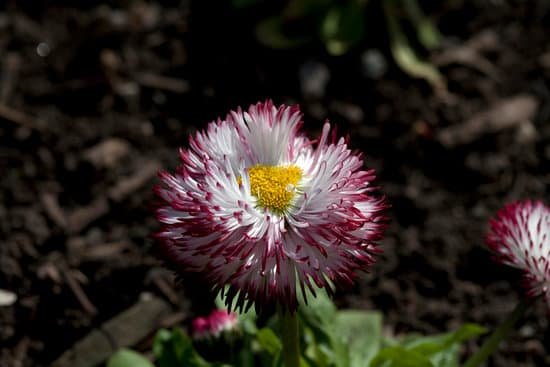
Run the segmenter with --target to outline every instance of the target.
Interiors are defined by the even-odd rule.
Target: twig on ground
[[[79,302],[82,307],[88,314],[93,315],[97,314],[97,310],[84,291],[80,285],[80,282],[77,280],[72,272],[72,270],[62,267],[62,272],[67,283],[69,287]]]
[[[57,360],[53,362],[52,367],[93,367],[105,361],[117,349],[123,347],[128,347],[134,345],[155,331],[160,325],[160,321],[170,313],[170,308],[167,302],[159,298],[152,296],[146,297],[104,324],[99,329],[95,329],[60,356]]]
[[[146,278],[146,282],[152,282],[159,290],[172,304],[177,305],[179,304],[179,298],[176,292],[169,282],[165,278],[162,270],[156,269],[151,269]]]
[[[189,84],[186,80],[150,73],[141,72],[143,73],[137,73],[135,76],[136,81],[143,86],[151,88],[165,90],[171,92],[180,94],[188,92],[190,88]]]
[[[79,232],[86,227],[92,222],[98,219],[104,215],[108,212],[110,208],[108,200],[104,197],[97,198],[88,205],[77,209],[72,212],[67,214],[67,228],[68,232],[73,234]]]
[[[7,106],[3,104],[0,104],[0,118],[4,119],[19,125],[34,129],[37,129],[37,125],[35,119],[31,116],[25,113],[12,108]]]
[[[65,213],[63,209],[59,205],[58,199],[56,194],[48,192],[44,192],[40,197],[42,203],[45,211],[52,221],[56,223],[60,228],[67,229],[67,218]]]
[[[120,201],[138,189],[154,177],[157,173],[161,166],[159,161],[151,160],[146,162],[129,177],[125,177],[120,180],[108,191],[109,197],[115,201]]]
[[[17,53],[13,52],[9,52],[5,57],[0,77],[0,104],[4,104],[8,102],[12,94],[13,89],[17,82],[19,67],[21,62],[20,57]]]
[[[520,124],[533,119],[538,107],[538,102],[533,96],[523,94],[503,99],[493,105],[487,110],[474,115],[472,118],[461,124],[450,126],[441,130],[437,135],[437,139],[446,147],[451,148],[462,145],[469,144],[483,135],[489,133],[494,133],[512,127],[516,127]]]
[[[127,141],[117,138],[108,138],[88,149],[83,153],[83,157],[90,162],[97,168],[112,168],[125,156],[130,152],[130,146]]]

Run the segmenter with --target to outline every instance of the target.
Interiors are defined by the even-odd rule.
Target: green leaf
[[[401,344],[408,349],[415,350],[425,354],[434,354],[450,347],[454,344],[458,344],[480,335],[486,333],[486,329],[476,324],[465,324],[460,328],[453,332],[443,334],[419,337],[409,337]]]
[[[157,331],[157,332],[154,339],[152,349],[153,353],[158,360],[161,356],[165,348],[165,344],[169,342],[172,336],[172,334],[169,330],[165,329],[161,329]]]
[[[121,349],[110,357],[107,363],[107,367],[155,367],[147,358],[140,354],[134,351],[127,349]]]
[[[299,302],[304,305],[299,308],[299,312],[302,318],[308,323],[318,329],[327,329],[329,332],[336,316],[337,309],[325,290],[319,288],[315,290],[316,297],[312,295],[311,292],[307,291],[307,305],[305,305],[305,301],[301,295],[299,297]]]
[[[436,67],[429,63],[420,59],[417,55],[414,49],[410,46],[409,42],[402,29],[395,15],[395,9],[392,1],[384,1],[383,4],[389,32],[390,36],[390,44],[392,55],[396,63],[401,69],[412,77],[421,78],[425,80],[433,87],[435,91],[444,94],[448,93],[445,79]]]
[[[335,5],[328,11],[324,18],[321,28],[321,37],[324,41],[328,52],[333,55],[337,56],[345,53],[355,44],[363,38],[365,25],[364,20],[363,7],[354,0],[345,5]]]
[[[348,346],[350,362],[350,367],[367,367],[371,361],[381,348],[382,316],[380,312],[372,312],[361,310],[346,310],[337,312],[334,327],[334,332],[335,336],[340,338],[344,345]]]
[[[400,367],[402,362],[397,362],[394,356],[403,350],[412,353],[411,356],[421,356],[430,361],[431,365],[435,367],[459,367],[459,361],[460,343],[486,332],[484,328],[475,324],[467,324],[453,332],[443,334],[426,336],[416,335],[409,335],[397,345],[383,349],[386,354],[384,358],[378,356],[374,359],[379,363],[385,363],[383,367]]]
[[[441,42],[441,35],[430,19],[424,14],[421,8],[416,0],[407,0],[403,1],[405,9],[416,30],[418,40],[427,50],[433,50],[439,47]]]
[[[316,367],[350,367],[350,358],[349,349],[347,345],[343,343],[342,339],[338,337],[332,332],[330,326],[319,328],[313,327],[308,324],[304,324],[302,335],[303,335],[303,355]]]
[[[434,367],[430,359],[417,352],[409,350],[399,346],[395,347],[385,348],[379,352],[371,362],[370,367]]]
[[[171,331],[163,329],[158,332],[153,343],[153,352],[157,359],[157,363],[159,367],[173,367],[177,366],[196,367],[210,367],[212,365],[203,359],[195,350],[189,337],[179,328],[175,328]]]
[[[303,354],[305,358],[310,361],[313,366],[318,367],[340,366],[347,367],[350,363],[343,362],[337,363],[337,360],[342,360],[342,358],[336,357],[335,349],[337,352],[339,348],[343,348],[343,345],[334,345],[329,337],[323,332],[317,332],[318,336],[310,327],[304,327],[302,332],[304,349]],[[346,348],[344,356],[347,356],[347,350]]]
[[[430,359],[434,366],[439,367],[459,367],[459,360],[460,346],[457,344],[453,344],[453,345],[437,354],[433,355]]]
[[[408,336],[405,341],[403,341],[402,346],[409,350],[424,356],[428,358],[435,367],[458,367],[458,360],[460,348],[458,344],[446,344],[448,334],[442,334],[444,335],[428,336],[425,337],[421,336]]]
[[[489,331],[486,328],[480,325],[471,323],[467,323],[457,330],[451,334],[450,339],[455,343],[460,343],[481,335],[485,334]]]
[[[269,328],[263,328],[258,331],[256,336],[259,343],[261,347],[267,351],[270,355],[274,356],[278,356],[282,350],[282,343],[276,334]]]
[[[456,331],[444,334],[419,338],[409,341],[407,345],[408,348],[424,355],[430,356],[432,363],[437,367],[457,367],[459,364],[460,343],[480,335],[486,333],[486,329],[476,324],[465,324]]]
[[[274,367],[279,367],[281,363],[281,352],[283,348],[282,342],[276,334],[268,327],[264,327],[257,332],[256,337],[256,341],[259,345],[266,353],[261,354],[261,358],[262,362],[261,365],[265,366],[270,365]]]
[[[251,344],[249,343],[244,343],[242,348],[238,351],[237,361],[236,362],[236,366],[241,367],[254,367],[254,354],[251,348]]]
[[[324,289],[315,289],[316,298],[309,291],[307,295],[308,304],[299,308],[299,313],[304,325],[304,340],[305,350],[304,354],[311,361],[314,366],[322,367],[326,366],[345,367],[349,367],[349,352],[348,348],[339,337],[335,335],[334,330],[337,314],[337,310],[334,304]],[[305,302],[301,297],[300,304]]]
[[[284,23],[282,17],[274,16],[261,21],[255,28],[256,37],[263,45],[276,49],[288,49],[300,46],[308,42],[310,38],[303,36],[290,36],[285,33],[284,28]]]

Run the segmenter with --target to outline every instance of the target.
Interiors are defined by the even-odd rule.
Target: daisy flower
[[[374,242],[381,237],[385,224],[384,210],[386,206],[383,198],[373,196],[371,183],[375,177],[374,170],[364,170],[362,156],[350,150],[345,139],[329,138],[330,125],[326,122],[318,141],[311,140],[301,132],[302,116],[297,106],[275,106],[269,101],[250,106],[248,111],[231,111],[225,119],[219,119],[189,139],[189,148],[180,150],[181,164],[174,173],[160,172],[161,184],[155,189],[162,202],[156,214],[163,227],[157,236],[165,257],[182,271],[203,273],[215,290],[223,291],[228,307],[247,308],[254,304],[258,307],[268,304],[279,305],[292,312],[297,309],[297,287],[305,296],[307,288],[314,294],[314,287],[326,288],[330,292],[333,287],[352,284],[358,271],[367,271],[375,260],[374,256],[379,250]]]
[[[501,209],[497,214],[495,218],[490,221],[490,228],[487,238],[487,244],[497,255],[497,260],[507,265],[521,269],[524,273],[524,282],[529,296],[535,296],[544,295],[550,308],[550,208],[539,201],[531,201],[527,200],[510,204]]]

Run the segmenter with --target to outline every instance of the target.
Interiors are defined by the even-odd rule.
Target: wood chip
[[[97,314],[97,310],[84,291],[81,286],[77,278],[70,269],[62,269],[63,274],[65,279],[71,290],[79,302],[82,307],[88,314],[93,315]]]
[[[3,61],[3,65],[0,77],[0,104],[6,103],[10,98],[17,82],[19,69],[21,63],[21,59],[18,53],[12,52],[8,52]]]
[[[92,261],[102,261],[107,259],[112,258],[118,255],[130,246],[126,243],[122,242],[116,242],[114,243],[109,243],[91,246],[90,248],[86,249],[83,255],[83,260]]]
[[[189,83],[185,80],[160,75],[151,73],[138,73],[135,77],[137,82],[143,86],[151,88],[159,89],[164,90],[171,92],[180,94],[185,93],[189,91],[190,87]]]
[[[46,194],[42,199],[43,204],[50,217],[57,223],[65,228],[68,233],[73,234],[78,233],[85,228],[91,223],[109,212],[110,206],[108,199],[105,197],[99,197],[92,201],[89,205],[75,209],[71,212],[66,212],[63,219],[62,209],[58,207],[57,199]],[[159,161],[154,160],[149,160],[143,164],[130,176],[121,178],[108,192],[109,198],[115,201],[120,201],[144,185],[156,175],[161,166]]]
[[[153,297],[148,297],[138,302],[128,309],[118,315],[87,335],[59,357],[50,367],[93,367],[103,362],[113,354],[118,348],[127,347],[134,345],[155,331],[160,326],[160,322],[166,318],[170,313],[170,308],[167,302],[159,298]]]
[[[16,35],[23,36],[23,39],[30,38],[36,41],[39,41],[50,37],[44,32],[48,29],[46,27],[42,27],[40,24],[30,17],[21,13],[17,12],[12,15],[12,20],[14,28],[14,32]]]
[[[167,299],[174,305],[179,305],[180,298],[174,288],[174,283],[173,279],[166,279],[166,273],[157,269],[153,269],[147,274],[146,281],[147,283],[152,282]]]
[[[544,68],[546,69],[550,69],[550,51],[546,51],[548,52],[545,52],[538,57],[539,64]]]
[[[17,300],[17,295],[14,293],[6,290],[0,289],[0,307],[13,305]]]
[[[14,349],[14,367],[19,366],[24,366],[24,362],[27,358],[27,354],[30,344],[31,340],[28,336],[24,336],[17,344]]]
[[[185,313],[180,311],[169,315],[165,317],[160,321],[160,325],[164,328],[171,328],[183,322],[186,316],[186,314]]]
[[[63,229],[67,229],[67,219],[64,211],[59,205],[58,199],[56,194],[51,193],[47,192],[48,193],[43,193],[40,197],[43,206],[46,213],[51,220]]]
[[[110,207],[108,201],[105,197],[101,197],[96,199],[90,204],[84,207],[79,208],[70,213],[67,214],[67,231],[72,234],[78,233],[83,229],[87,227],[90,223],[98,219],[109,212]]]
[[[471,143],[480,137],[485,134],[497,132],[509,128],[516,127],[525,122],[531,121],[534,117],[538,107],[538,101],[531,95],[523,94],[501,100],[496,103],[487,110],[477,114],[467,121],[461,124],[451,126],[441,130],[437,135],[437,140],[446,147],[450,148]]]
[[[124,140],[117,138],[107,138],[98,144],[90,148],[83,153],[84,158],[98,168],[112,168],[125,156],[130,152],[130,144]]]
[[[152,161],[148,161],[144,164],[132,175],[121,179],[109,191],[109,197],[115,201],[120,201],[122,200],[145,184],[154,177],[155,177],[161,166],[159,161],[153,160]]]
[[[430,59],[436,66],[443,66],[455,63],[471,67],[485,74],[495,80],[498,80],[498,72],[495,66],[487,59],[481,53],[497,49],[499,46],[499,40],[497,34],[492,30],[486,30],[479,33],[469,40],[462,44],[445,50]]]
[[[59,269],[58,268],[55,264],[51,262],[47,262],[39,266],[37,270],[37,274],[38,278],[43,279],[49,279],[55,283],[60,284],[61,284],[62,280]]]
[[[29,128],[36,129],[37,125],[33,117],[25,113],[12,108],[7,106],[3,104],[0,104],[0,117],[13,123],[24,126]]]

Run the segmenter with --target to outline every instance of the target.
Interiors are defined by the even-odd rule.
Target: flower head
[[[550,208],[539,201],[531,201],[527,200],[510,204],[501,209],[495,218],[490,221],[490,228],[487,238],[487,244],[497,255],[497,259],[503,263],[523,270],[526,289],[529,296],[544,295],[550,308]]]
[[[192,335],[194,339],[199,340],[218,338],[224,331],[232,331],[236,329],[238,321],[236,314],[223,309],[217,309],[213,311],[206,317],[198,317],[192,320]]]
[[[317,143],[309,139],[301,132],[301,114],[297,106],[275,106],[270,101],[250,106],[248,111],[231,111],[225,119],[210,123],[207,129],[190,138],[189,148],[180,150],[182,165],[172,174],[163,171],[160,175],[163,184],[155,189],[163,204],[157,209],[157,216],[163,227],[158,236],[166,258],[182,270],[203,273],[217,291],[227,286],[226,302],[241,307],[277,304],[294,312],[297,306],[297,284],[305,296],[305,289],[314,290],[315,286],[327,288],[352,283],[358,271],[367,271],[379,251],[374,242],[381,237],[385,223],[383,212],[386,206],[383,199],[372,195],[371,183],[375,176],[373,170],[364,170],[362,157],[349,149],[345,139],[329,138],[330,126],[327,122]]]

